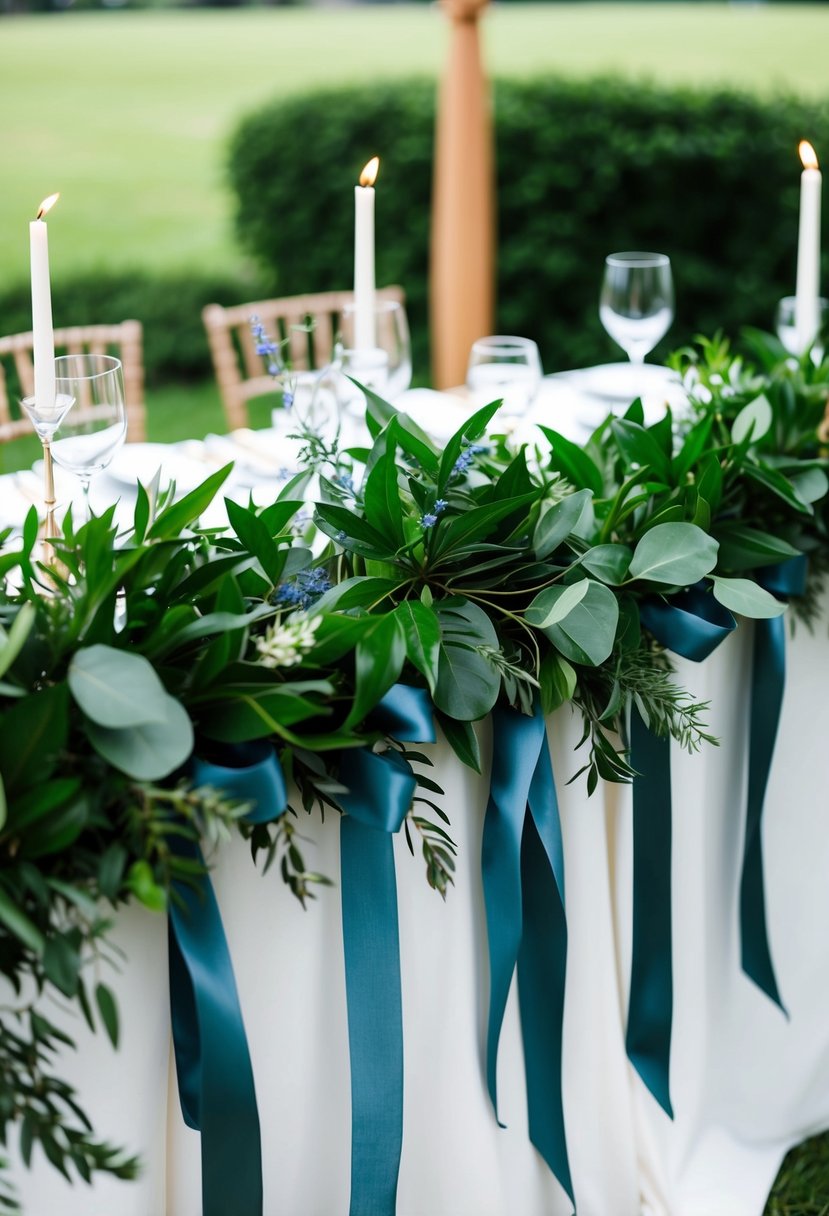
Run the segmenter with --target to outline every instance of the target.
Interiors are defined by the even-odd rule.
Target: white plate
[[[207,478],[216,466],[212,462],[196,460],[182,453],[173,445],[146,442],[125,444],[116,454],[106,472],[110,478],[125,485],[134,486],[139,480],[146,486],[160,468],[162,484],[175,479],[178,493],[187,493]]]

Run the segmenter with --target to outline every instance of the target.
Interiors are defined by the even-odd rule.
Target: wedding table
[[[759,1216],[787,1147],[829,1124],[829,1023],[825,998],[829,959],[829,833],[825,828],[825,780],[819,763],[827,727],[822,685],[829,644],[825,614],[812,634],[799,624],[788,646],[788,678],[764,816],[766,898],[771,946],[786,1014],[741,972],[737,909],[746,799],[746,753],[752,626],[746,621],[709,658],[697,664],[675,659],[680,684],[709,705],[708,727],[720,742],[690,756],[671,744],[674,1011],[670,1074],[674,1119],[659,1106],[626,1057],[625,1034],[631,955],[633,863],[631,788],[604,784],[588,799],[582,778],[567,784],[579,765],[580,720],[566,707],[546,722],[561,817],[568,944],[563,1036],[563,1106],[576,1209],[581,1216]],[[515,986],[510,993],[498,1060],[499,1127],[487,1093],[484,1062],[489,977],[480,852],[491,756],[498,744],[489,718],[477,726],[484,758],[483,777],[463,768],[445,743],[425,745],[459,851],[457,876],[444,904],[427,885],[421,860],[395,838],[404,1035],[404,1136],[397,1206],[399,1216],[565,1216],[573,1204],[529,1141],[521,1028]],[[263,1140],[266,1216],[346,1216],[350,1181],[350,1077],[340,898],[337,888],[324,888],[305,911],[275,873],[255,873],[246,846],[238,840],[213,857],[213,881],[228,939],[253,1063]],[[73,1023],[80,1050],[61,1064],[99,1132],[141,1154],[145,1169],[138,1182],[70,1186],[41,1158],[13,1172],[28,1216],[197,1216],[201,1212],[199,1138],[182,1123],[170,1062],[166,930],[162,918],[135,907],[121,917],[114,934],[127,959],[116,982],[123,1027],[119,1050]],[[338,881],[340,823],[298,811],[309,867]],[[579,440],[585,427],[573,381],[546,380],[536,412],[540,419]],[[248,434],[174,449],[164,469],[224,460],[230,443],[249,450]],[[400,406],[436,433],[464,403],[413,392]],[[8,516],[19,510],[28,479],[3,478],[0,502]],[[102,478],[92,495],[96,507],[115,492],[130,495]],[[256,450],[261,469],[278,447],[260,435]],[[249,468],[231,488],[247,496],[255,479]],[[254,488],[273,486],[276,464]]]

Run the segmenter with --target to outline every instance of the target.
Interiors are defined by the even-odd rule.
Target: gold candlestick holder
[[[56,501],[51,443],[56,431],[73,402],[73,398],[56,394],[53,399],[40,404],[35,397],[23,398],[21,405],[28,415],[42,444],[44,469],[44,506],[45,512],[42,534],[44,553],[44,564],[56,571],[62,566],[57,557],[54,541],[61,535],[55,515]]]

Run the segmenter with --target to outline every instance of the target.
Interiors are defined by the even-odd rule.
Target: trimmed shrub
[[[498,210],[498,332],[524,334],[538,341],[547,372],[624,357],[598,323],[598,295],[605,255],[618,249],[653,248],[671,255],[677,290],[677,318],[655,358],[701,332],[735,332],[746,323],[771,329],[776,299],[794,291],[799,187],[798,140],[805,137],[829,156],[829,114],[824,106],[783,98],[767,101],[730,93],[697,93],[605,80],[582,82],[541,80],[495,83]],[[377,283],[401,282],[407,292],[416,371],[428,375],[427,322],[428,256],[435,91],[433,84],[415,80],[315,94],[271,104],[244,119],[231,140],[228,169],[237,198],[236,228],[241,243],[257,261],[270,293],[291,294],[348,286],[352,280],[353,212],[351,189],[363,164],[376,152],[382,160],[377,192]]]

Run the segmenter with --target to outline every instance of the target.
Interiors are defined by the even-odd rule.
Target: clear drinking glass
[[[391,402],[410,386],[412,375],[411,341],[405,308],[399,301],[377,298],[375,302],[375,347],[357,351],[354,343],[355,309],[353,302],[347,303],[342,310],[340,342],[344,364],[349,374],[360,380],[359,368],[373,376],[372,382],[361,380]]]
[[[502,397],[501,415],[517,417],[523,415],[536,397],[542,376],[542,368],[538,346],[534,341],[523,337],[507,335],[492,335],[473,342],[468,363],[466,386],[477,403],[483,405]]]
[[[606,258],[600,298],[599,314],[602,325],[613,340],[624,350],[632,364],[641,365],[645,357],[668,332],[674,316],[674,292],[670,260],[667,255],[652,252],[631,251],[612,254]]]
[[[111,356],[95,354],[74,354],[57,357],[55,361],[57,400],[70,403],[55,433],[52,443],[52,454],[59,465],[77,476],[83,489],[85,516],[89,519],[89,486],[92,477],[108,465],[126,438],[126,415],[122,366],[119,360]]]
[[[796,325],[796,296],[788,296],[780,299],[776,307],[775,322],[775,331],[781,343],[788,353],[799,358],[802,353],[801,344]],[[829,324],[829,300],[821,297],[818,301],[818,333],[811,347],[811,358],[816,363],[820,363],[824,355],[827,325]]]

